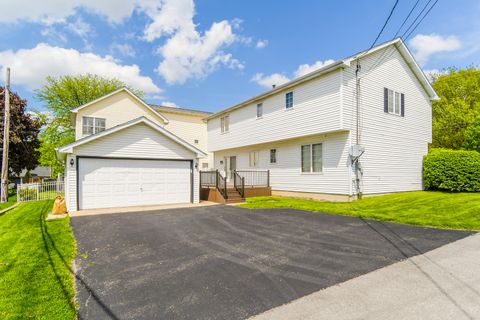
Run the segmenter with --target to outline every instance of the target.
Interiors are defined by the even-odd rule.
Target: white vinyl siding
[[[398,50],[390,46],[387,53],[383,50],[367,56],[360,61],[362,67],[361,78],[361,145],[365,148],[365,152],[360,159],[363,172],[363,194],[373,194],[405,191],[422,190],[422,158],[428,151],[428,145],[431,141],[431,103],[424,89]],[[345,68],[344,75],[344,127],[352,130],[352,137],[355,137],[355,67]],[[399,99],[400,103],[396,113],[401,115],[401,94],[405,94],[405,109],[406,117],[394,117],[384,111],[384,88],[392,89],[392,105],[388,104],[389,109],[395,113],[395,92],[401,93]],[[383,56],[382,63],[371,69],[379,60]],[[352,180],[354,174],[352,169]]]
[[[87,144],[74,148],[75,155],[67,157],[66,168],[66,182],[68,190],[66,194],[68,211],[76,211],[76,163],[71,167],[69,163],[70,159],[76,160],[76,155],[85,156],[123,158],[150,159],[183,159],[197,161],[194,153],[155,130],[148,126],[143,124],[136,125],[98,139]],[[194,203],[199,201],[199,187],[194,187]],[[194,167],[194,186],[198,186],[198,169]]]
[[[250,157],[252,152],[258,152],[259,160],[259,164],[254,170],[270,170],[270,183],[273,190],[293,191],[319,193],[349,195],[349,182],[350,176],[348,163],[349,133],[333,133],[321,138],[317,137],[305,137],[288,141],[278,142],[274,144],[265,144],[252,147],[246,147],[223,151],[215,152],[215,159],[214,168],[223,171],[225,166],[219,162],[226,156],[237,155],[237,170],[252,170],[250,166]],[[320,143],[323,145],[323,170],[322,174],[303,174],[301,168],[301,146]],[[270,154],[270,149],[277,149],[277,160],[275,165],[269,164]]]
[[[208,121],[208,151],[212,152],[227,149],[294,138],[299,138],[303,136],[332,132],[342,130],[341,123],[340,93],[338,89],[341,82],[341,72],[337,70],[326,75],[294,87],[294,107],[286,111],[285,106],[285,92],[280,92],[261,101],[263,114],[262,120],[258,121],[256,117],[256,109],[258,101],[243,107],[229,112],[230,122],[228,134],[221,134],[221,115]]]

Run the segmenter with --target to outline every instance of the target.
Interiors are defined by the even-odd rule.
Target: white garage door
[[[109,159],[93,158],[80,158],[78,163],[79,167],[79,209],[107,208],[133,206],[181,203],[191,202],[191,186],[190,161],[138,160]]]

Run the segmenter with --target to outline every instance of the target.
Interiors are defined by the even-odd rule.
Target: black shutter
[[[386,88],[384,88],[384,112],[387,113],[388,113],[388,89]]]
[[[404,117],[405,115],[404,97],[404,94],[401,94],[401,116]]]

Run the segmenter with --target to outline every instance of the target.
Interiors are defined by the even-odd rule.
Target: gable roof
[[[207,120],[218,117],[220,115],[248,105],[290,88],[340,68],[349,67],[351,63],[368,55],[372,54],[389,46],[395,46],[400,52],[402,56],[407,62],[431,100],[438,100],[439,98],[428,79],[401,38],[397,38],[376,46],[368,50],[362,51],[354,55],[334,62],[325,66],[300,77],[294,79],[284,84],[279,85],[272,89],[230,107],[214,113],[206,117],[205,120]]]
[[[204,152],[185,141],[164,128],[155,123],[147,118],[143,116],[124,123],[95,134],[82,138],[74,142],[58,148],[56,148],[57,156],[68,154],[73,152],[73,148],[89,143],[102,137],[108,136],[114,133],[141,123],[145,124],[149,126],[153,129],[166,136],[196,154],[197,156],[202,158],[208,156]]]
[[[145,102],[126,87],[122,87],[103,96],[91,101],[76,108],[70,111],[75,114],[79,112],[78,111],[88,107],[98,102],[108,98],[112,96],[121,92],[125,92],[129,94],[130,95],[142,105],[148,109],[161,118],[164,122],[166,125],[169,121],[169,120],[159,113],[153,109],[150,105]]]

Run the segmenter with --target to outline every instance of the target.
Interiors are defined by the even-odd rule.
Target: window
[[[106,128],[106,120],[103,118],[87,117],[83,117],[82,120],[82,132],[83,136],[91,135],[105,130]]]
[[[221,117],[220,122],[221,120],[221,133],[224,133],[229,131],[229,115]]]
[[[194,142],[196,144],[200,143],[199,142],[199,140],[195,139]]]
[[[271,164],[275,164],[277,161],[276,157],[277,153],[277,150],[275,149],[270,149],[270,162]]]
[[[313,172],[323,172],[322,153],[322,143],[317,143],[319,144],[315,144],[303,145],[301,147],[301,168],[302,172],[306,173]]]
[[[264,104],[261,103],[257,104],[256,108],[257,118],[262,118],[263,114],[263,105]]]
[[[202,163],[202,169],[208,169],[208,163]]]
[[[404,115],[404,95],[403,93],[395,92],[396,91],[390,89],[384,88],[384,112],[387,113],[398,115],[403,117]]]
[[[293,107],[293,92],[288,92],[285,97],[286,99],[286,109],[289,109]]]
[[[250,167],[254,167],[258,166],[259,160],[259,153],[258,151],[254,151],[249,153],[249,165]]]

